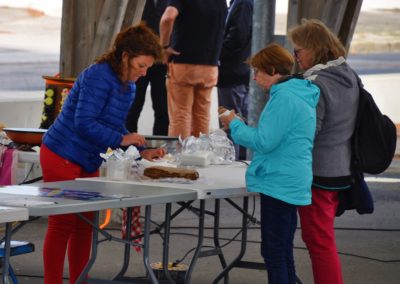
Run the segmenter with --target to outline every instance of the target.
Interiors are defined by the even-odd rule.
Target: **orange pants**
[[[183,139],[189,136],[199,136],[199,133],[208,134],[209,130],[210,117],[211,97],[212,88],[216,85],[218,76],[218,70],[217,66],[170,63],[168,66],[168,78],[166,82],[168,97],[169,129],[168,136],[181,136]]]

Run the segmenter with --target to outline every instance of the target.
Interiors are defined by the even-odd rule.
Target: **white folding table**
[[[151,206],[155,204],[167,204],[166,217],[166,238],[168,237],[169,231],[169,220],[171,207],[171,202],[180,202],[197,199],[196,193],[190,190],[144,185],[133,185],[117,183],[110,183],[74,180],[76,181],[69,181],[46,183],[30,185],[20,185],[0,187],[0,205],[27,208],[30,216],[43,216],[94,211],[96,212],[94,221],[93,242],[91,258],[87,266],[76,283],[81,283],[86,280],[90,280],[91,283],[103,283],[114,282],[105,280],[93,279],[85,279],[97,256],[99,213],[102,210],[110,208],[130,208],[136,206],[145,206],[145,217],[143,245],[143,261],[151,282],[158,283],[155,275],[150,266],[149,259],[149,246]],[[164,261],[168,264],[168,244],[164,248]],[[3,283],[8,283],[7,271],[4,271]],[[172,281],[166,265],[164,271],[168,279]],[[6,229],[6,235],[11,233],[11,227]]]
[[[212,165],[204,168],[200,167],[195,169],[199,172],[200,178],[197,182],[186,183],[160,182],[156,180],[148,180],[144,179],[138,180],[110,181],[105,177],[87,178],[79,180],[93,181],[107,183],[111,182],[116,183],[136,185],[151,185],[161,187],[168,187],[191,190],[197,193],[197,198],[200,202],[199,215],[199,228],[197,246],[185,277],[185,283],[190,283],[191,276],[198,258],[202,256],[207,256],[218,255],[223,269],[214,281],[216,284],[220,279],[224,278],[226,283],[228,282],[228,273],[233,267],[254,268],[258,269],[264,265],[262,264],[241,261],[246,249],[247,235],[247,226],[249,220],[254,222],[254,218],[248,214],[248,208],[249,196],[259,195],[256,193],[251,193],[247,192],[245,182],[245,174],[247,167],[247,163],[239,162],[233,162],[232,164],[222,165]],[[220,200],[224,199],[242,214],[242,221],[241,248],[236,258],[228,265],[226,262],[219,243],[219,232]],[[203,245],[204,235],[205,202],[210,199],[214,199],[215,203],[214,213],[210,214],[214,216],[214,235],[213,237],[215,249],[202,253],[201,250]],[[243,197],[243,206],[241,207],[234,203],[230,198]],[[181,211],[190,206],[191,202],[187,202],[185,206],[172,215],[172,218],[176,217]]]

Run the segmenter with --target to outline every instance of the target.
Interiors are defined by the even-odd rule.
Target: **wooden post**
[[[97,27],[95,36],[93,44],[91,48],[89,57],[89,61],[92,62],[109,48],[112,41],[118,32],[120,31],[125,14],[126,9],[128,4],[128,0],[121,0],[117,1],[113,0],[105,0]]]
[[[342,24],[338,33],[339,39],[341,40],[345,47],[347,52],[349,51],[350,46],[354,33],[357,22],[360,12],[362,4],[362,0],[353,0],[348,3],[347,7],[346,12],[344,15]]]
[[[121,29],[134,23],[139,23],[140,21],[146,0],[88,0],[84,1],[74,0],[64,0],[61,30],[60,65],[60,73],[61,77],[75,77],[86,67],[93,63],[94,59],[105,52],[110,46],[115,36]]]
[[[362,0],[343,0],[339,1],[335,0],[289,0],[289,9],[287,27],[289,29],[297,24],[299,24],[302,18],[310,19],[313,18],[318,19],[325,23],[339,38],[348,52],[359,15],[362,3]]]
[[[132,25],[134,25],[140,23],[145,5],[146,0],[129,0],[124,19],[122,25],[121,30]]]
[[[347,0],[342,0],[338,6],[338,1],[331,0],[326,3],[321,12],[321,21],[325,23],[335,34],[338,34],[341,26],[343,22],[344,15],[349,1]]]
[[[103,0],[91,1],[63,0],[63,7],[61,33],[60,62],[60,73],[61,77],[76,77],[83,69],[89,65],[89,57],[92,47],[95,35],[97,21],[104,2]]]

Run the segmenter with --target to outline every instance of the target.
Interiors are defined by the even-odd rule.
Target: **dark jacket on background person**
[[[156,5],[154,0],[146,0],[146,3],[144,8],[142,17],[142,21],[145,21],[146,25],[150,27],[158,36],[159,34],[159,29],[160,19],[165,10],[165,9],[167,5],[167,0],[157,0],[157,5]]]
[[[231,7],[227,16],[223,42],[220,58],[218,85],[220,87],[242,84],[249,84],[250,76],[250,67],[245,61],[249,58],[251,51],[252,25],[253,9],[253,0],[235,0],[231,2]]]
[[[168,6],[173,6],[180,12],[176,20],[172,37],[172,48],[180,53],[180,55],[171,55],[170,60],[175,63],[194,64],[217,66],[222,45],[222,41],[227,9],[226,0],[169,0]]]
[[[43,143],[52,151],[58,155],[82,167],[86,171],[90,173],[96,171],[102,163],[102,159],[98,153],[105,153],[109,146],[115,148],[120,146],[123,136],[127,131],[124,125],[127,113],[134,99],[136,87],[134,83],[127,84],[123,84],[112,69],[108,63],[101,63],[92,65],[82,72],[77,79],[67,98],[63,106],[63,110],[52,125],[48,130],[44,137]]]
[[[136,81],[136,95],[135,100],[131,107],[127,116],[126,125],[127,129],[131,132],[138,132],[138,123],[145,103],[148,86],[151,85],[150,92],[151,99],[154,112],[153,135],[167,135],[169,122],[167,103],[167,93],[165,83],[165,79],[167,71],[167,67],[165,64],[157,63],[148,69],[147,74]],[[159,34],[160,19],[166,8],[168,0],[147,0],[143,12],[142,19],[158,36]]]

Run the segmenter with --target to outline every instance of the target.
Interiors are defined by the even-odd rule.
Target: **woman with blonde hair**
[[[318,284],[339,284],[343,283],[341,267],[335,240],[334,221],[339,200],[338,195],[341,190],[349,189],[351,184],[351,172],[350,168],[351,154],[351,139],[354,129],[358,104],[358,98],[359,92],[357,75],[349,66],[344,58],[346,51],[338,37],[319,20],[303,20],[301,24],[290,31],[288,36],[294,48],[294,52],[298,65],[304,72],[303,77],[312,81],[320,88],[321,96],[317,108],[317,130],[313,152],[313,169],[312,204],[299,209],[302,232],[302,237],[309,251],[313,268],[314,282]]]
[[[289,77],[294,61],[292,55],[285,49],[277,44],[271,44],[252,56],[249,62],[254,71],[254,79],[259,87],[269,91],[270,98],[260,116],[257,127],[248,126],[232,112],[220,118],[223,125],[230,128],[234,142],[248,148],[254,152],[253,158],[246,174],[247,191],[260,193],[261,209],[261,234],[262,238],[261,251],[268,273],[268,283],[273,284],[295,283],[296,278],[293,254],[293,241],[297,223],[297,207],[311,204],[312,160],[312,149],[316,124],[316,107],[319,96],[319,90],[310,81]]]

